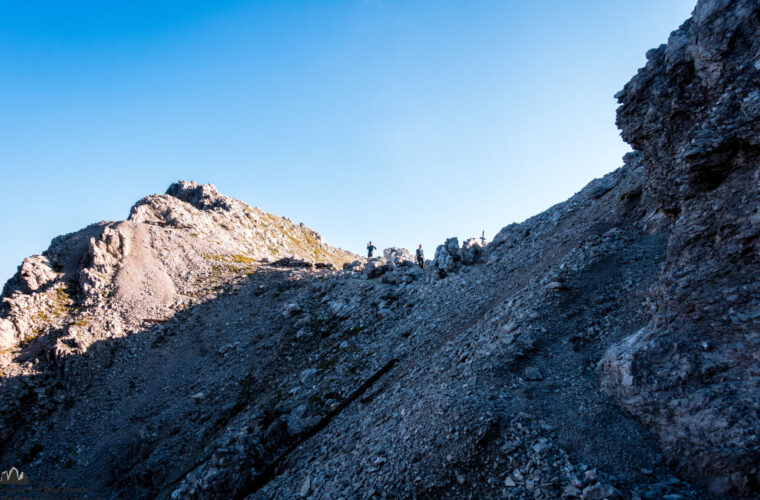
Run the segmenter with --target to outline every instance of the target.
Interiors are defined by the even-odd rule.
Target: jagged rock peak
[[[198,209],[203,210],[218,208],[229,210],[232,205],[232,199],[219,193],[216,187],[210,184],[201,184],[191,181],[181,180],[170,185],[165,194],[173,197],[190,204]]]
[[[312,231],[229,198],[225,204],[211,187],[180,183],[168,193],[139,201],[128,221],[98,224],[55,239],[43,257],[26,261],[0,317],[0,462],[21,465],[36,485],[86,484],[90,494],[107,497],[200,498],[535,498],[757,498],[760,493],[760,419],[758,394],[760,347],[760,149],[759,145],[760,5],[756,0],[701,0],[691,19],[672,35],[668,45],[650,52],[647,64],[620,95],[619,125],[638,152],[626,155],[622,168],[590,183],[576,195],[523,222],[504,227],[487,246],[450,237],[423,270],[394,250],[368,261],[324,245]],[[342,271],[326,271],[306,261],[334,262],[352,260]]]
[[[216,187],[210,184],[200,184],[193,181],[180,180],[170,185],[165,194],[150,195],[141,199],[131,208],[128,220],[139,222],[175,225],[190,224],[189,218],[199,214],[195,211],[228,213],[232,216],[243,216],[256,210],[235,199],[219,193]],[[177,201],[184,202],[180,205]]]
[[[44,254],[28,257],[4,287],[0,315],[0,349],[11,351],[38,338],[57,344],[63,339],[83,350],[91,343],[105,336],[138,330],[146,319],[167,318],[192,303],[214,294],[214,290],[240,280],[255,272],[259,263],[288,259],[301,260],[319,269],[338,268],[344,263],[355,260],[357,256],[326,244],[318,233],[305,226],[271,214],[219,193],[214,186],[180,181],[171,185],[165,194],[148,196],[135,203],[126,221],[97,223],[74,233],[56,237]]]

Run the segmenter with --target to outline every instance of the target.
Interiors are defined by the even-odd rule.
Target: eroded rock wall
[[[721,496],[758,490],[760,483],[760,399],[757,392],[760,385],[760,186],[760,4],[753,0],[705,0],[698,2],[692,17],[670,36],[667,44],[647,52],[647,63],[619,94],[618,124],[626,141],[639,150],[646,173],[645,191],[672,222],[665,268],[657,289],[657,313],[644,329],[610,350],[600,366],[604,387],[627,409],[656,431],[672,459],[695,476],[707,477],[712,492]]]
[[[621,92],[618,122],[625,138],[638,150],[624,156],[624,166],[590,183],[576,195],[519,224],[505,226],[488,245],[449,238],[423,272],[401,249],[368,261],[325,245],[314,231],[219,194],[213,187],[183,182],[135,204],[127,221],[101,223],[55,239],[44,255],[27,259],[5,289],[0,324],[0,349],[0,458],[19,465],[40,484],[87,484],[92,494],[146,498],[369,498],[375,495],[404,498],[710,498],[756,498],[760,490],[758,443],[759,280],[758,111],[759,6],[755,1],[700,1],[693,16],[663,46],[649,53],[647,65]]]

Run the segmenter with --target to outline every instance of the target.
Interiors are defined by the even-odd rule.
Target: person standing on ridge
[[[422,248],[422,244],[421,243],[416,251],[416,256],[418,265],[423,269],[424,269],[424,253]]]
[[[376,248],[372,242],[371,240],[367,245],[368,257],[370,260],[373,256],[373,253]]]

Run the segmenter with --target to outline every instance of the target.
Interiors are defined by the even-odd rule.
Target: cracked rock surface
[[[648,62],[619,94],[618,126],[636,151],[625,156],[623,166],[534,218],[504,227],[492,240],[447,238],[422,270],[405,249],[392,248],[370,261],[328,245],[314,231],[220,194],[211,186],[181,181],[136,203],[126,221],[103,222],[55,239],[44,255],[27,258],[4,288],[0,324],[0,464],[16,466],[30,478],[30,486],[13,486],[15,494],[31,493],[34,485],[87,489],[88,495],[112,498],[507,498],[654,499],[755,498],[760,494],[760,312],[760,178],[758,136],[760,102],[760,3],[748,0],[700,0],[692,16],[662,46],[647,53]]]

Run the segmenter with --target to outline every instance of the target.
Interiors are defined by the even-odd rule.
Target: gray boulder
[[[405,248],[391,247],[387,248],[383,251],[383,258],[387,261],[393,264],[397,265],[403,262],[415,263],[411,253]]]
[[[484,252],[486,246],[480,238],[470,238],[465,240],[460,249],[458,237],[450,237],[443,244],[438,246],[434,257],[428,269],[436,276],[441,278],[458,271],[464,265],[471,265],[477,263],[481,258]]]
[[[476,263],[481,257],[484,251],[485,246],[482,242],[480,238],[469,238],[463,242],[460,252],[462,263],[465,265],[471,265]]]
[[[433,274],[441,278],[457,271],[461,264],[461,258],[459,245],[457,237],[451,237],[446,240],[444,244],[438,246],[436,250],[435,255],[428,268]]]
[[[359,260],[353,260],[355,261],[343,263],[342,270],[356,271],[360,271],[362,268],[362,262]]]
[[[444,246],[447,252],[453,257],[455,257],[455,260],[459,260],[455,256],[459,255],[459,243],[457,237],[452,237],[445,240]]]
[[[385,260],[381,258],[374,258],[369,261],[365,266],[363,271],[366,277],[369,279],[380,277],[391,269],[392,265]]]

